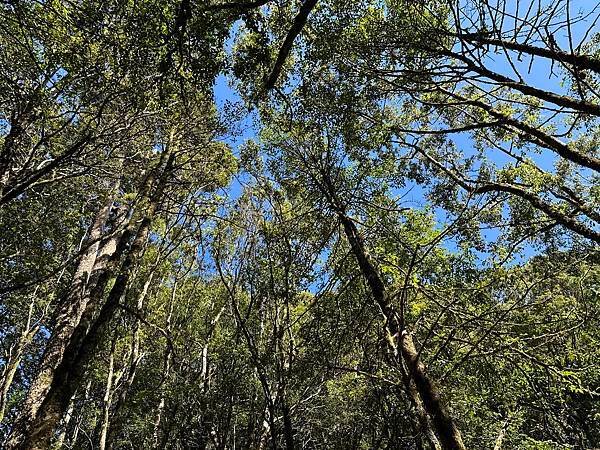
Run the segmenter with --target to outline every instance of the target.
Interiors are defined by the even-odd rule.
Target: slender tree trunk
[[[501,450],[502,448],[504,439],[508,430],[508,428],[510,424],[510,415],[503,423],[501,428],[495,441],[494,447],[493,450]]]
[[[211,325],[205,338],[205,343],[202,350],[202,366],[201,370],[202,386],[203,393],[207,392],[210,386],[209,368],[208,361],[208,349],[210,341],[219,321],[223,314],[226,308],[227,304],[224,304],[219,310],[215,316],[211,321]]]
[[[258,448],[260,450],[266,449],[268,446],[268,438],[271,433],[271,429],[270,423],[271,421],[269,417],[270,413],[268,408],[266,406],[264,412],[264,417],[262,425],[262,432],[260,436]]]
[[[107,440],[110,427],[111,417],[111,410],[113,401],[114,393],[115,392],[113,386],[118,386],[123,375],[123,369],[119,371],[115,371],[115,356],[117,340],[117,336],[115,336],[112,341],[109,359],[107,375],[103,400],[102,416],[101,418],[99,436],[99,450],[105,450],[107,447]]]
[[[109,361],[107,377],[103,402],[103,407],[101,421],[99,445],[99,450],[105,450],[106,446],[106,440],[109,426],[111,402],[112,398],[112,387],[114,375],[114,356],[115,346],[113,341],[113,343],[109,357]]]
[[[165,393],[161,390],[160,400],[157,406],[155,418],[153,426],[153,448],[158,449],[159,447],[160,428],[165,405]]]
[[[60,431],[53,446],[53,450],[58,450],[62,448],[63,445],[66,438],[69,425],[72,419],[75,405],[75,398],[78,392],[75,392],[69,403],[69,406],[65,415],[63,419],[63,423]]]
[[[277,372],[278,370],[278,396],[280,400],[283,420],[283,432],[286,450],[294,450],[295,446],[293,425],[290,410],[288,404],[287,396],[286,381],[290,363],[288,358],[284,351],[283,341],[284,331],[289,325],[289,316],[284,316],[288,319],[287,326],[282,326],[278,323],[280,314],[277,308],[275,320],[275,325],[274,330],[276,346],[275,352],[278,357]]]
[[[144,352],[140,352],[140,336],[141,326],[140,321],[136,319],[130,345],[128,363],[127,367],[123,369],[121,379],[125,379],[119,384],[121,384],[116,401],[112,410],[112,424],[107,437],[106,448],[111,450],[115,435],[119,431],[122,421],[119,414],[126,401],[130,390],[134,382],[139,364],[144,356]],[[144,302],[151,284],[160,259],[159,255],[149,275],[144,284],[142,291],[138,297],[136,308],[138,315],[142,313]]]
[[[133,341],[128,353],[130,354],[128,367],[124,369],[119,378],[121,381],[125,376],[125,380],[121,382],[121,386],[118,392],[117,400],[115,403],[111,413],[112,423],[106,441],[106,449],[112,449],[115,436],[121,428],[122,423],[122,419],[119,414],[126,402],[130,390],[135,378],[138,366],[144,355],[139,353],[140,340],[139,337],[139,329],[137,329],[133,337]]]
[[[158,449],[159,447],[160,428],[165,406],[166,400],[165,386],[168,382],[170,376],[172,360],[172,349],[171,345],[167,345],[164,356],[163,365],[163,376],[160,383],[159,389],[160,395],[160,399],[156,409],[155,419],[153,426],[153,448]],[[173,287],[169,305],[169,309],[166,317],[165,330],[170,334],[172,330],[172,319],[177,287],[177,283],[175,283]]]
[[[83,419],[83,414],[78,414],[77,421],[73,431],[73,435],[71,439],[72,445],[76,444]],[[83,398],[83,404],[86,404],[89,398],[92,381],[91,379],[87,383]]]
[[[263,391],[268,413],[267,415],[269,432],[271,433],[271,442],[273,449],[277,449],[278,435],[276,425],[275,403],[274,400],[275,395],[272,395],[272,389],[262,363],[254,337],[250,333],[246,325],[246,321],[242,316],[239,309],[236,298],[235,286],[230,286],[223,273],[220,258],[216,255],[215,260],[217,270],[221,279],[227,290],[231,306],[235,319],[237,325],[241,330],[252,358],[252,363]],[[261,323],[261,335],[263,327]],[[262,447],[262,439],[260,445]]]
[[[11,348],[5,362],[0,381],[0,423],[3,420],[7,405],[8,399],[8,394],[15,374],[20,364],[25,348],[31,341],[39,329],[39,323],[32,326],[33,310],[36,298],[35,293],[29,305],[28,315],[26,323],[16,343]]]

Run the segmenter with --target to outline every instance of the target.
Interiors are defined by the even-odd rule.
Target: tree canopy
[[[600,8],[586,0],[137,0],[9,0],[0,3],[0,447],[8,449],[432,449],[590,449],[600,445]]]

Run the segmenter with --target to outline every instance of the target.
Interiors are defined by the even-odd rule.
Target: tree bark
[[[420,361],[418,353],[415,348],[411,335],[405,327],[395,309],[388,299],[384,282],[372,262],[354,222],[337,206],[336,211],[343,226],[346,237],[350,244],[352,251],[358,262],[361,272],[365,278],[374,298],[384,315],[388,346],[394,355],[398,365],[405,363],[424,407],[431,420],[440,443],[444,450],[465,450],[460,432],[444,403],[437,387],[426,373],[425,365]]]
[[[424,435],[426,439],[421,439],[421,447],[436,450],[441,450],[441,446],[439,441],[433,430],[433,425],[430,418],[427,413],[415,385],[414,380],[410,377],[405,364],[400,365],[405,390],[412,404],[415,409],[418,421],[419,431]],[[429,443],[429,448],[423,443],[428,441]]]
[[[170,376],[173,355],[171,345],[167,345],[164,356],[163,363],[163,375],[159,387],[160,399],[156,409],[155,419],[153,425],[153,448],[158,449],[159,447],[160,428],[163,414],[166,402],[165,387]],[[174,308],[174,304],[177,290],[177,282],[174,283],[171,294],[168,311],[165,322],[165,331],[170,334],[172,330],[172,320]]]
[[[147,240],[154,215],[162,198],[167,175],[171,171],[173,164],[172,146],[168,145],[154,174],[147,179],[146,185],[153,186],[153,191],[132,243],[128,250],[124,251],[123,237],[115,253],[125,252],[126,256],[119,270],[115,282],[97,316],[87,330],[81,329],[86,325],[81,323],[74,329],[73,333],[83,337],[77,342],[71,342],[64,353],[71,357],[61,359],[55,370],[51,384],[36,414],[26,432],[24,440],[13,441],[9,449],[19,448],[24,449],[43,449],[48,448],[54,429],[67,409],[69,400],[75,389],[82,381],[87,364],[92,360],[103,338],[106,326],[113,317],[127,288],[134,269],[140,258]],[[156,183],[154,183],[154,175],[158,175]]]
[[[55,324],[54,329],[46,345],[37,374],[32,381],[15,422],[12,433],[7,443],[7,449],[15,448],[27,432],[31,423],[50,388],[57,368],[64,357],[66,350],[87,306],[89,283],[93,273],[97,271],[96,265],[104,228],[107,222],[119,185],[117,181],[112,187],[107,199],[103,206],[99,209],[93,222],[90,226],[85,244],[87,247],[80,257],[69,288],[58,305],[58,310],[54,320]]]
[[[0,154],[0,198],[2,198],[9,183],[11,178],[11,171],[14,161],[17,145],[25,133],[33,117],[33,111],[37,103],[37,95],[35,92],[26,103],[21,111],[13,111],[10,120],[10,130],[4,141]]]
[[[113,384],[115,376],[114,365],[114,358],[116,346],[116,338],[113,338],[110,351],[108,369],[105,388],[100,429],[99,446],[99,450],[105,450],[110,420],[110,412],[113,394]]]

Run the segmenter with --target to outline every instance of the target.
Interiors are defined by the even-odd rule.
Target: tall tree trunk
[[[246,321],[242,316],[239,309],[236,297],[235,286],[230,286],[223,273],[218,254],[215,260],[218,273],[227,290],[230,302],[237,325],[241,330],[251,355],[253,365],[264,394],[266,405],[268,412],[266,416],[268,420],[268,429],[271,435],[271,446],[276,450],[278,439],[276,424],[275,404],[274,400],[275,396],[272,392],[272,387],[269,382],[264,366],[263,366],[255,340],[246,326]],[[261,439],[261,449],[263,444]]]
[[[165,384],[168,377],[170,377],[171,365],[171,360],[172,356],[170,346],[168,346],[166,350],[163,368],[163,379],[159,388],[160,394],[160,399],[156,409],[154,422],[153,425],[153,448],[158,449],[159,448],[160,429],[166,402]]]
[[[160,399],[156,409],[155,417],[153,425],[153,448],[158,449],[159,447],[160,428],[166,400],[165,386],[168,382],[170,375],[172,363],[172,347],[167,343],[163,361],[163,375],[159,387],[159,395]],[[177,288],[177,282],[175,282],[172,291],[169,304],[169,309],[166,318],[165,328],[166,332],[170,334],[172,330],[172,319]]]
[[[106,301],[87,330],[81,330],[84,325],[80,323],[73,333],[84,337],[79,341],[69,343],[65,353],[70,357],[62,359],[54,372],[52,383],[31,424],[24,440],[14,443],[8,448],[41,449],[48,448],[54,429],[67,409],[70,397],[83,378],[87,364],[92,360],[102,340],[107,325],[114,316],[125,293],[134,270],[140,258],[149,235],[153,218],[161,200],[167,176],[171,171],[173,164],[172,146],[168,145],[166,150],[161,156],[161,160],[157,169],[146,184],[153,187],[152,192],[131,246],[125,251],[126,255]],[[125,247],[122,241],[120,247]]]
[[[99,427],[99,444],[98,446],[99,450],[105,450],[107,447],[107,442],[111,421],[111,412],[115,390],[114,386],[118,386],[123,376],[125,368],[124,367],[118,371],[115,370],[115,356],[117,340],[117,336],[115,335],[112,341],[109,355],[109,359],[107,375],[103,400],[102,415]]]
[[[428,448],[434,450],[440,450],[442,449],[439,441],[433,430],[433,426],[430,418],[425,410],[423,403],[420,397],[413,380],[410,377],[404,365],[402,365],[402,377],[406,392],[415,409],[421,434],[424,435],[425,439],[421,439],[422,442],[428,442],[429,446],[422,444],[422,448]]]
[[[96,214],[95,218],[89,229],[85,245],[87,246],[79,259],[69,288],[58,306],[54,321],[54,329],[46,345],[37,374],[32,381],[15,422],[12,433],[7,443],[7,448],[13,448],[21,442],[50,388],[57,368],[64,357],[65,352],[86,308],[89,298],[88,291],[90,279],[95,268],[104,228],[107,222],[119,185],[117,181],[113,185],[106,201]]]
[[[83,419],[84,416],[80,413],[77,418],[77,421],[74,428],[73,433],[71,440],[72,446],[76,444]],[[84,393],[83,400],[82,404],[86,404],[89,399],[90,395],[90,391],[92,383],[92,380],[88,380]]]
[[[140,353],[140,334],[141,328],[140,321],[136,319],[130,345],[128,363],[121,373],[120,379],[124,378],[119,389],[117,399],[112,410],[113,422],[106,440],[106,448],[111,449],[115,434],[120,429],[121,423],[119,413],[126,402],[127,397],[134,382],[139,364],[144,356],[143,352]],[[154,276],[160,258],[160,254],[153,268],[144,284],[142,291],[138,297],[136,308],[138,314],[142,314],[143,305]]]
[[[284,317],[287,320],[285,324],[279,324],[280,314],[278,306],[275,316],[274,338],[276,347],[275,352],[278,358],[277,366],[278,380],[278,384],[277,395],[280,401],[283,420],[283,432],[286,450],[294,450],[295,446],[294,439],[294,432],[290,409],[288,404],[286,383],[290,365],[292,360],[284,351],[283,339],[285,330],[290,328],[289,314],[285,314]],[[289,289],[286,293],[286,306],[289,306]]]
[[[110,416],[110,410],[112,399],[113,389],[112,389],[114,377],[114,358],[116,339],[114,339],[111,346],[105,390],[103,401],[99,443],[99,450],[105,450],[106,446],[106,440],[108,432]]]

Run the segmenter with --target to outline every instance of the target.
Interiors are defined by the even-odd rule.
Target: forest
[[[0,448],[8,450],[235,449],[577,450],[600,448],[600,3],[594,0],[1,0],[0,5]]]

